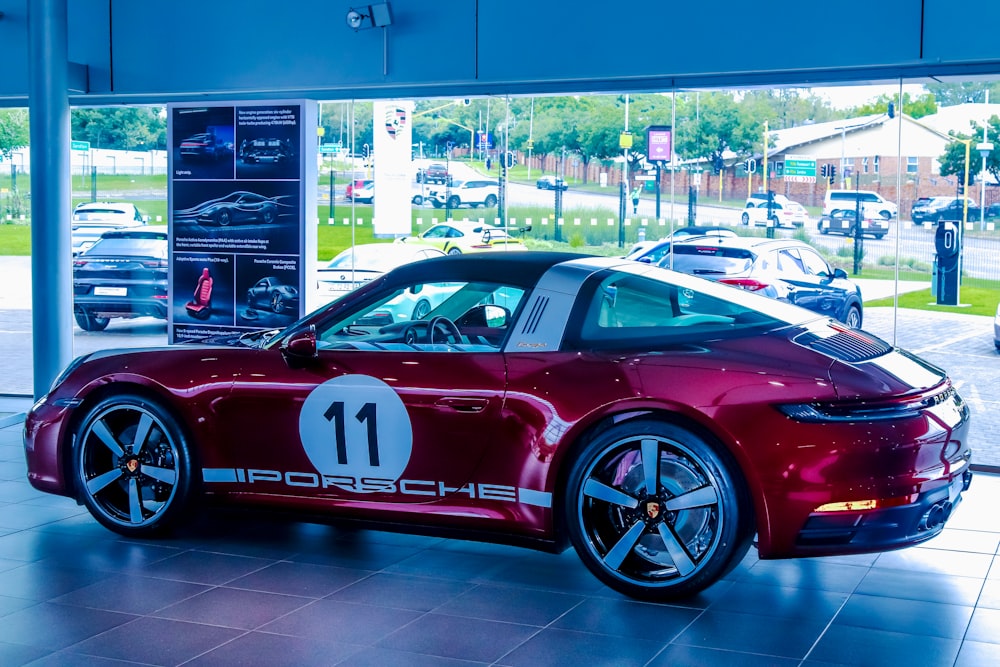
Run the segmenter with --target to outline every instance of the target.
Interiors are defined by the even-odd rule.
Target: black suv
[[[659,262],[659,266],[719,282],[791,303],[841,321],[853,328],[861,328],[863,307],[860,290],[843,269],[832,269],[818,252],[806,243],[792,239],[770,239],[755,237],[727,237],[699,236],[675,241],[671,250]]]
[[[417,172],[417,182],[447,184],[450,178],[446,165],[439,163],[431,163],[427,168]]]
[[[97,242],[83,254],[77,256],[73,261],[74,314],[77,324],[86,331],[103,331],[113,317],[129,318],[143,316],[150,316],[167,319],[168,251],[168,236],[166,231],[134,230],[106,231]]]

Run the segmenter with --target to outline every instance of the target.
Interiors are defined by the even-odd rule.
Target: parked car
[[[676,230],[667,238],[658,240],[642,241],[635,244],[624,258],[632,260],[655,265],[670,251],[671,240],[677,240],[700,236],[737,236],[737,234],[727,227],[717,226],[686,226]]]
[[[146,315],[166,320],[168,309],[168,232],[148,229],[123,229],[105,232],[99,240],[84,253],[73,259],[74,316],[78,326],[87,331],[103,331],[112,318],[132,318]]]
[[[927,223],[936,223],[943,220],[958,222],[964,219],[969,220],[979,220],[981,216],[981,209],[973,200],[965,198],[943,196],[945,197],[935,197],[922,206],[914,208],[911,215],[913,223],[920,225]]]
[[[282,163],[287,161],[293,157],[291,143],[286,140],[274,138],[257,138],[241,143],[240,158],[244,163],[256,163],[263,162]]]
[[[792,228],[804,226],[808,221],[808,212],[802,205],[782,197],[780,201],[776,197],[769,209],[766,201],[762,203],[754,199],[748,199],[746,206],[741,216],[742,225],[784,227]]]
[[[130,228],[145,225],[150,217],[141,214],[134,204],[123,202],[88,202],[79,204],[74,208],[71,225],[72,253],[76,256],[93,246],[103,233],[117,229]]]
[[[545,175],[536,180],[536,188],[543,190],[566,190],[568,186],[562,177],[560,177],[553,175]]]
[[[452,209],[456,209],[462,206],[468,206],[474,208],[481,206],[491,208],[497,205],[499,194],[499,181],[490,179],[481,180],[477,179],[465,181],[456,180],[449,186],[443,188],[439,186],[428,190],[428,199],[435,208],[447,207]]]
[[[374,198],[374,181],[365,181],[361,187],[355,187],[352,191],[352,200],[358,203],[371,204]]]
[[[514,250],[524,250],[521,240],[510,237],[504,228],[481,222],[449,220],[448,222],[434,225],[418,236],[398,238],[396,243],[409,243],[419,245],[429,245],[437,248],[448,254],[453,255],[471,252],[481,252],[495,249]]]
[[[863,303],[860,289],[842,269],[832,269],[819,253],[806,243],[793,239],[771,239],[756,237],[693,237],[674,243],[669,253],[660,260],[659,266],[694,275],[797,305],[838,320],[855,329],[861,328],[863,319]]]
[[[834,210],[831,214],[822,216],[818,222],[818,228],[821,234],[839,234],[854,237],[857,224],[857,215],[855,210]],[[877,240],[882,238],[889,232],[889,220],[880,216],[874,217],[863,217],[861,221],[862,234],[872,236]]]
[[[920,197],[913,201],[911,208],[911,221],[912,219],[912,215],[915,210],[925,205],[930,202],[934,198],[930,197]]]
[[[221,159],[230,157],[233,153],[233,146],[228,142],[218,139],[213,133],[198,133],[183,140],[179,147],[181,160],[200,160],[217,161]]]
[[[348,201],[354,199],[356,190],[362,190],[373,185],[374,181],[371,179],[352,179],[345,188],[345,197]]]
[[[206,201],[188,209],[176,210],[174,214],[174,221],[223,226],[234,224],[252,224],[256,223],[271,224],[279,221],[281,216],[290,214],[295,208],[286,202],[287,196],[266,197],[249,191],[236,191],[226,196]]]
[[[444,252],[438,248],[410,243],[370,243],[356,245],[346,249],[333,258],[328,264],[317,271],[317,288],[321,303],[326,303],[347,294],[399,266],[420,260],[444,256]],[[414,307],[410,311],[413,319],[419,319],[429,311],[432,304],[424,298],[414,295]]]
[[[872,217],[879,216],[889,219],[897,217],[898,213],[898,208],[896,204],[885,199],[877,192],[862,190],[828,190],[825,197],[823,215],[829,215],[835,210],[856,210],[860,201],[865,217]]]
[[[249,308],[265,308],[276,314],[292,313],[297,315],[300,301],[297,287],[283,283],[282,279],[272,276],[260,278],[247,292],[247,300]]]
[[[427,167],[417,170],[416,179],[417,183],[426,183],[447,184],[452,178],[449,173],[446,165],[441,163],[430,163]]]
[[[802,309],[686,275],[616,258],[544,251],[433,259],[405,265],[276,333],[249,332],[230,348],[184,345],[86,354],[74,360],[27,413],[23,430],[28,482],[40,491],[77,498],[100,524],[132,541],[181,526],[203,499],[257,512],[274,509],[332,520],[384,521],[397,530],[451,534],[559,551],[569,543],[595,576],[620,594],[658,602],[687,597],[715,583],[739,564],[753,543],[761,560],[880,551],[926,542],[940,533],[971,481],[968,408],[943,370],[880,339]],[[433,287],[448,295],[424,320],[395,321],[389,307],[395,299]]]

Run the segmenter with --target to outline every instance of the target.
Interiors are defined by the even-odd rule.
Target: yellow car
[[[434,225],[418,236],[400,238],[397,242],[431,245],[451,255],[492,250],[525,250],[524,244],[519,240],[511,237],[504,228],[479,222],[452,220]]]

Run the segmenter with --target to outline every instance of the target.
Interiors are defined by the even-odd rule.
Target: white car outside
[[[359,244],[344,250],[317,272],[317,288],[320,304],[325,304],[342,296],[393,269],[412,262],[434,257],[442,257],[446,254],[435,247],[387,243]]]
[[[775,196],[770,209],[770,218],[767,202],[756,199],[748,199],[747,205],[741,216],[741,221],[743,225],[786,227],[800,227],[805,225],[809,220],[808,212],[802,205],[784,197]]]
[[[133,204],[121,202],[90,202],[78,204],[74,209],[71,223],[72,251],[74,257],[92,247],[105,231],[145,225],[149,217],[141,214]]]
[[[497,180],[483,179],[462,181],[454,181],[450,188],[442,185],[433,186],[428,193],[428,199],[436,209],[446,206],[453,209],[463,206],[469,206],[474,208],[480,206],[491,208],[497,205],[499,192],[499,184]]]

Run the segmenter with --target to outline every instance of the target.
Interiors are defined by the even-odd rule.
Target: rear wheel
[[[271,309],[274,313],[278,314],[282,313],[285,309],[285,305],[284,301],[282,297],[279,293],[274,293],[271,298]]]
[[[80,328],[86,331],[103,331],[109,324],[111,318],[101,317],[97,316],[90,311],[78,307],[74,309],[74,317]]]
[[[603,432],[585,446],[573,464],[568,481],[565,500],[566,522],[573,545],[588,568],[603,582],[620,593],[641,599],[667,600],[690,595],[710,585],[738,564],[748,549],[752,535],[751,508],[738,468],[718,445],[674,424],[639,418]]]
[[[741,217],[741,221],[743,225],[747,226],[748,225],[750,220],[749,215],[745,212],[744,212]]]
[[[491,194],[486,197],[485,202],[485,207],[490,208],[497,206],[497,197]]]
[[[460,198],[456,195],[452,195],[448,201],[448,207],[452,209],[457,209],[461,204]]]
[[[447,252],[448,255],[458,255],[462,254],[462,252],[459,248],[455,247],[451,247]]]
[[[125,536],[143,536],[162,531],[181,517],[191,498],[194,479],[194,469],[188,444],[177,422],[168,411],[156,402],[135,395],[123,394],[109,397],[90,409],[81,425],[75,440],[74,471],[79,496],[93,516],[104,526]]]

